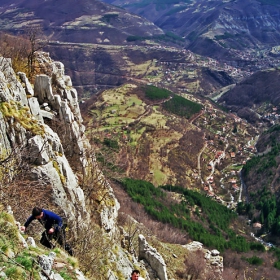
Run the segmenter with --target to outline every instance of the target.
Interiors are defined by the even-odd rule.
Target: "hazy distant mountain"
[[[164,30],[169,30],[185,38],[187,47],[195,52],[203,55],[220,57],[225,55],[229,56],[229,48],[237,49],[252,48],[258,48],[263,46],[278,45],[280,38],[280,2],[275,0],[244,0],[226,1],[220,0],[216,1],[198,0],[192,0],[179,1],[175,0],[167,1],[148,0],[144,1],[134,0],[123,1],[119,0],[102,0],[120,6],[130,11],[140,15],[152,21],[158,26]]]
[[[117,47],[114,51],[111,59],[111,54],[99,49],[97,45],[93,48],[93,44],[112,45],[127,45],[127,37],[140,36],[147,37],[160,36],[164,34],[162,30],[149,21],[134,14],[134,15],[124,10],[96,0],[70,0],[66,1],[60,0],[4,0],[0,2],[0,31],[16,34],[22,34],[26,33],[26,29],[35,26],[40,26],[48,42],[44,47],[44,51],[50,52],[54,58],[64,63],[68,72],[73,79],[73,82],[77,87],[80,94],[84,91],[94,92],[97,80],[96,73],[102,77],[102,85],[106,86],[111,84],[107,77],[115,84],[122,83],[123,79],[118,77],[123,75],[118,69],[121,67],[114,61],[120,54],[121,49]]]
[[[60,0],[15,0],[9,1],[5,0],[1,1],[0,8],[1,17],[0,22],[0,29],[6,31],[17,32],[34,24],[40,24],[43,28],[49,40],[54,40],[67,42],[92,43],[107,43],[118,44],[125,43],[128,36],[136,35],[139,36],[151,36],[163,34],[163,31],[152,23],[136,15],[132,15],[124,10],[96,0],[70,0],[66,1]]]

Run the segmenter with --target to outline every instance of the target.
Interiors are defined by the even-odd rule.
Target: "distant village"
[[[205,137],[206,145],[204,151],[206,155],[211,155],[210,158],[202,154],[201,161],[207,166],[206,171],[197,170],[193,170],[193,176],[195,180],[200,180],[203,188],[207,196],[212,198],[230,208],[235,208],[238,202],[242,200],[243,183],[240,172],[247,160],[257,153],[255,145],[258,133],[257,129],[254,133],[255,137],[252,136],[252,131],[249,135],[246,130],[250,129],[250,125],[245,121],[233,114],[223,122],[221,112],[213,108],[211,104],[205,107],[204,113],[196,120],[195,124],[199,127],[203,127],[211,126],[213,132],[212,136]]]
[[[163,73],[164,77],[162,81],[156,83],[157,86],[163,86],[168,83],[175,82],[178,77],[182,76],[182,74],[187,74],[189,79],[190,78],[196,79],[195,69],[197,68],[206,67],[216,71],[223,71],[236,80],[239,81],[246,77],[250,76],[255,72],[262,69],[267,69],[273,67],[280,67],[280,45],[269,49],[265,49],[257,51],[253,50],[248,50],[242,51],[236,50],[232,50],[234,57],[238,57],[233,61],[225,61],[221,62],[209,57],[203,57],[185,49],[179,49],[174,47],[170,47],[158,45],[152,45],[150,46],[145,46],[145,49],[149,50],[164,50],[181,54],[185,56],[185,62],[179,62],[169,61],[163,57],[161,60],[154,60],[155,66],[160,68],[158,71],[153,71],[155,76],[159,75]],[[143,48],[143,46],[136,46],[130,47],[135,48]],[[275,54],[279,54],[279,56]]]
[[[242,195],[244,186],[240,174],[241,169],[251,157],[257,153],[255,145],[259,131],[243,120],[234,114],[229,114],[226,119],[222,112],[215,109],[210,102],[204,104],[204,109],[192,122],[200,130],[207,128],[205,131],[212,131],[211,135],[205,135],[205,146],[199,156],[199,160],[198,168],[192,171],[192,180],[201,182],[201,188],[205,191],[206,195],[226,205],[230,208],[235,208],[238,202],[242,201]],[[196,80],[198,78],[197,69],[205,67],[218,71],[223,71],[238,81],[250,75],[256,70],[278,65],[280,64],[280,56],[270,56],[271,49],[264,50],[260,52],[247,51],[243,52],[234,50],[236,55],[244,62],[248,61],[253,62],[254,66],[250,68],[245,62],[241,66],[234,62],[220,63],[214,59],[202,57],[184,49],[180,49],[169,47],[150,45],[144,49],[155,49],[173,51],[182,55],[183,59],[180,62],[168,61],[163,57],[162,59],[153,59],[151,67],[153,70],[149,72],[150,84],[164,88],[172,88],[173,83],[176,87],[176,92],[195,102],[199,102],[196,97],[192,94],[195,88],[190,89],[186,84]],[[266,113],[259,112],[259,127],[263,127],[265,122],[271,125],[279,122],[280,118],[280,108],[270,105],[265,109]],[[183,77],[188,80],[182,87],[178,87],[178,81]],[[123,134],[123,141],[128,142],[128,136]],[[126,46],[133,48],[143,48],[143,46]],[[127,130],[128,126],[124,125],[122,130]],[[110,138],[112,131],[105,136]],[[117,111],[113,110],[112,115]]]

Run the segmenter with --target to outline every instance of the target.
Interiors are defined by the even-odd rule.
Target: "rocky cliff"
[[[36,62],[41,74],[36,75],[34,85],[31,84],[24,73],[20,72],[16,74],[13,70],[10,59],[0,58],[0,157],[1,191],[5,192],[9,188],[17,184],[26,183],[32,185],[32,181],[40,187],[30,193],[36,197],[36,192],[41,192],[46,186],[51,186],[52,203],[62,210],[76,233],[77,244],[74,248],[80,251],[79,258],[83,271],[90,271],[85,275],[90,279],[96,279],[92,266],[96,265],[101,269],[105,264],[105,270],[100,272],[100,279],[126,279],[134,268],[138,268],[146,279],[168,279],[169,277],[163,256],[149,245],[143,235],[139,235],[139,245],[135,244],[128,250],[124,245],[122,249],[118,240],[120,236],[116,221],[118,214],[119,204],[115,197],[112,189],[97,164],[94,154],[90,149],[89,145],[84,133],[83,121],[80,113],[76,90],[72,86],[71,78],[64,73],[64,65],[51,59],[48,53],[38,52],[36,56]],[[53,264],[56,255],[50,254],[51,257],[43,256],[41,267],[43,274],[40,279],[50,279],[51,275],[56,275],[56,279],[65,279],[53,271],[51,267],[45,268],[46,263]],[[15,256],[9,251],[3,253],[4,257],[13,260]],[[12,251],[23,254],[21,245],[13,247]],[[16,181],[20,173],[25,173],[25,182]],[[76,270],[72,279],[84,279]],[[185,249],[179,245],[182,257],[187,253]],[[27,197],[23,194],[22,198],[26,204],[31,197]],[[164,257],[173,258],[171,249]],[[22,243],[27,244],[17,231],[16,235],[20,237]],[[10,201],[3,201],[2,196],[0,203],[6,205]],[[9,270],[5,269],[4,276],[9,274]],[[6,230],[6,226],[1,226],[1,230]],[[26,279],[20,275],[17,279]],[[134,249],[139,247],[139,253]],[[138,233],[145,232],[144,228]],[[98,222],[94,217],[98,216]],[[130,241],[132,236],[128,234]]]
[[[141,272],[146,275],[146,279],[155,279],[149,277],[143,263],[138,262],[136,254],[129,255],[126,248],[122,249],[118,240],[119,232],[116,221],[118,214],[119,204],[110,185],[98,167],[94,153],[90,149],[85,135],[79,108],[76,90],[72,86],[71,78],[64,74],[64,65],[51,59],[47,53],[40,52],[35,55],[41,74],[36,75],[34,85],[31,84],[24,73],[15,73],[11,65],[11,60],[3,57],[0,60],[0,167],[1,193],[5,192],[14,185],[28,182],[32,188],[32,182],[39,186],[30,193],[36,197],[36,192],[41,192],[46,186],[51,186],[52,204],[61,210],[67,218],[72,230],[76,235],[75,251],[78,255],[83,271],[87,272],[88,279],[97,279],[92,271],[103,268],[98,279],[126,279],[134,268],[141,268]],[[47,271],[43,262],[41,279],[67,279],[58,275],[54,278],[47,278],[54,274],[49,267]],[[46,262],[52,264],[55,256],[50,258],[43,256]],[[3,251],[4,258],[14,259],[14,255],[8,255]],[[20,245],[12,248],[22,254],[22,249]],[[73,279],[84,279],[76,271]],[[4,201],[2,195],[0,204],[8,205],[9,199]],[[24,182],[19,180],[21,173],[25,173]],[[31,197],[27,197],[22,195],[26,205]],[[24,244],[26,244],[22,236],[16,232]],[[17,279],[26,279],[20,275]],[[148,260],[147,265],[151,265]]]
[[[0,152],[3,165],[6,160],[16,154],[29,164],[28,180],[40,182],[52,186],[53,200],[64,212],[69,221],[74,222],[82,221],[86,224],[90,223],[91,210],[89,206],[90,202],[86,201],[85,192],[82,185],[83,180],[79,181],[73,170],[80,172],[84,177],[89,177],[89,167],[87,141],[84,136],[84,128],[78,105],[77,92],[72,86],[71,77],[64,75],[64,67],[62,63],[52,61],[47,53],[37,53],[37,60],[43,73],[35,77],[34,89],[24,73],[15,74],[12,68],[10,59],[1,58],[0,69],[0,117],[1,121]],[[99,177],[99,183],[103,186],[111,203],[105,203],[99,207],[100,222],[107,231],[111,231],[114,227],[118,208],[118,203],[114,196],[111,188],[95,164],[94,169]],[[6,183],[11,182],[16,175],[14,171]],[[96,193],[98,188],[96,183]]]

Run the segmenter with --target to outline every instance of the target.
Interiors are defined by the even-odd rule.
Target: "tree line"
[[[146,212],[156,220],[161,222],[170,224],[175,227],[180,229],[194,240],[202,242],[206,247],[215,248],[222,252],[227,249],[231,249],[238,252],[246,252],[250,250],[264,250],[263,244],[258,245],[254,242],[249,242],[242,236],[235,233],[230,227],[231,223],[237,218],[237,214],[231,210],[200,193],[177,186],[167,185],[156,188],[152,183],[145,181],[128,178],[124,178],[121,183],[133,201],[142,204]],[[176,193],[179,198],[177,201],[168,199],[167,193]]]

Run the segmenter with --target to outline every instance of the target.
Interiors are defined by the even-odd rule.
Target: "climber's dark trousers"
[[[40,243],[46,247],[51,249],[55,247],[55,243],[57,242],[60,246],[66,250],[71,256],[73,255],[73,251],[71,247],[65,240],[65,231],[64,226],[63,228],[59,230],[59,231],[52,234],[48,234],[45,230],[42,234],[41,238]],[[54,241],[56,241],[55,242],[51,242]]]

